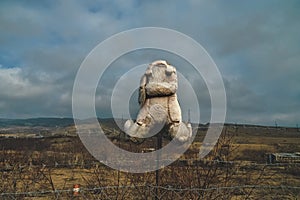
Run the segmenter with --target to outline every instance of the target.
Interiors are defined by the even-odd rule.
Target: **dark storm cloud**
[[[216,55],[219,55],[220,60],[226,60],[227,64],[221,69],[232,86],[227,88],[229,104],[238,109],[229,109],[228,118],[233,119],[237,116],[245,116],[245,121],[250,121],[256,123],[260,123],[267,122],[272,124],[275,121],[279,121],[284,124],[295,125],[299,119],[300,115],[297,108],[300,106],[299,100],[296,96],[300,93],[299,86],[300,80],[295,77],[300,74],[299,61],[300,49],[299,45],[300,39],[300,27],[299,20],[300,16],[297,10],[300,2],[292,1],[288,4],[281,2],[265,3],[259,4],[260,9],[252,10],[255,14],[239,18],[234,18],[232,22],[233,26],[229,28],[224,25],[219,27],[215,27],[213,36],[221,47],[216,50]],[[238,86],[241,90],[231,89]]]
[[[127,29],[143,26],[160,26],[174,29],[182,32],[192,37],[205,47],[216,63],[224,78],[228,101],[227,122],[273,124],[275,120],[283,125],[294,125],[300,121],[300,81],[298,77],[300,73],[300,26],[299,1],[200,1],[196,0],[184,1],[105,1],[81,1],[1,1],[0,12],[0,92],[0,117],[62,116],[72,116],[71,106],[72,88],[76,73],[85,56],[100,42],[114,34]],[[136,65],[150,62],[159,56],[146,51],[119,60],[113,65],[99,86],[96,96],[99,115],[110,116],[110,97],[114,83],[131,67]],[[210,101],[207,89],[202,79],[192,71],[184,61],[166,54],[159,54],[178,65],[178,70],[189,79],[198,96],[201,109],[205,116],[203,121],[209,120]],[[187,110],[189,106],[185,104],[183,110]]]

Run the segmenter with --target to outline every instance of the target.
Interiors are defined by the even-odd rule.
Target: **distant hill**
[[[4,128],[16,126],[21,127],[19,126],[30,127],[50,127],[48,128],[57,127],[65,127],[74,125],[74,119],[72,118],[39,118],[19,119],[8,119],[0,118],[0,128]],[[104,118],[106,119],[97,119],[100,123],[109,127],[113,127],[117,125],[115,121],[120,121],[121,124],[126,123],[120,120],[122,119]],[[84,122],[88,123],[90,119],[86,119],[81,121]]]
[[[10,119],[0,118],[0,128],[3,128],[16,126],[37,127],[50,127],[48,128],[57,127],[62,127],[73,126],[74,124],[74,119],[72,118],[56,118],[42,117],[40,118],[16,119]],[[279,127],[263,125],[247,124],[238,124],[226,123],[225,122],[224,127],[231,127],[231,126],[243,128],[259,128],[263,129],[268,128],[294,128],[296,127],[283,127],[277,126]],[[100,123],[109,127],[114,127],[118,125],[116,124],[122,125],[125,123],[126,119],[125,119],[102,118],[103,119],[97,118]],[[192,126],[195,127],[208,128],[210,124],[209,123],[203,124],[196,124],[192,123]],[[85,119],[81,121],[84,122],[88,123],[91,119]],[[296,129],[300,130],[299,128],[296,128]]]
[[[72,118],[39,118],[21,119],[6,119],[0,118],[0,127],[22,126],[33,127],[39,126],[46,127],[64,127],[69,126],[74,124],[74,122]]]

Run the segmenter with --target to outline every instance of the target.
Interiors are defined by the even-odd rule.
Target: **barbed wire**
[[[132,185],[106,186],[93,188],[85,187],[80,188],[81,194],[92,195],[96,195],[100,192],[112,192],[108,190],[114,191],[118,189],[125,189],[133,191],[129,189],[146,189],[150,190],[150,195],[157,195],[153,190],[158,189],[163,192],[171,192],[175,193],[186,192],[191,192],[195,194],[198,194],[202,192],[207,192],[218,191],[216,192],[224,191],[254,189],[258,191],[269,189],[269,190],[280,189],[286,191],[295,190],[298,195],[300,192],[300,186],[282,185],[240,185],[226,186],[203,188],[179,188],[175,186],[169,185],[162,186],[152,185]],[[210,160],[205,163],[201,163],[205,166],[207,163],[219,165],[237,165],[237,167],[277,167],[300,166],[300,163],[259,163],[248,161],[230,161]],[[70,195],[74,192],[73,189],[58,189],[54,190],[43,190],[39,191],[17,192],[4,192],[0,193],[0,197],[4,198],[8,196],[38,196],[59,195],[63,195],[67,193]],[[34,165],[30,167],[53,168],[66,167],[70,168],[83,167],[97,167],[102,168],[107,166],[99,162],[95,161],[94,163],[86,164],[75,164],[68,163],[62,164],[56,163],[52,165],[46,164]],[[203,160],[196,159],[191,161],[204,162]],[[186,161],[190,161],[187,159],[185,160],[178,160],[175,162]],[[20,166],[16,165],[12,170],[14,170]],[[160,162],[168,159],[162,159],[164,160],[159,160]],[[182,165],[185,166],[194,166],[192,165]],[[22,167],[28,167],[28,165],[24,166]]]
[[[178,192],[193,191],[204,192],[218,190],[216,191],[225,190],[246,189],[260,189],[258,190],[272,189],[270,190],[277,189],[289,190],[291,189],[296,190],[300,190],[300,187],[296,186],[284,185],[241,185],[225,186],[221,187],[199,188],[176,188],[169,185],[167,186],[145,185],[131,185],[123,186],[125,185],[121,186],[107,186],[91,188],[83,188],[85,187],[80,188],[80,192],[90,192],[107,190],[112,189],[129,189],[146,188],[150,188],[155,189],[157,188],[161,190]],[[0,196],[33,196],[41,195],[54,194],[70,193],[73,192],[73,189],[58,189],[54,190],[40,191],[18,192],[4,192],[0,194]]]
[[[270,167],[291,166],[295,166],[300,167],[300,162],[288,162],[266,163],[258,163],[251,161],[230,161],[214,160],[210,160],[188,159],[179,159],[175,161],[174,161],[170,159],[159,159],[161,160],[156,160],[153,162],[168,162],[173,161],[174,165],[178,164],[179,163],[183,163],[184,166],[196,166],[200,164],[217,164],[230,165],[234,165],[244,167],[256,167],[254,166],[261,167]],[[56,162],[53,164],[47,164],[43,163],[39,164],[18,164],[19,168],[32,167],[54,168],[58,168],[62,167],[73,168],[79,167],[83,168],[100,167],[106,167],[105,162],[106,164],[106,161],[100,162],[95,161],[91,164],[83,163],[60,163]],[[0,167],[0,171],[4,171],[8,169],[13,169],[13,167],[17,165],[12,165],[6,164],[6,166]],[[134,164],[134,161],[131,162]]]
[[[215,160],[210,161],[214,163],[227,164],[241,164],[245,166],[245,165],[254,166],[288,166],[286,165],[293,166],[300,166],[300,162],[285,162],[269,163],[258,163],[251,161],[225,161]]]
[[[295,189],[300,190],[300,187],[296,186],[278,185],[242,185],[217,187],[203,188],[174,188],[170,187],[158,186],[148,185],[148,187],[159,188],[165,190],[184,191],[203,191],[220,190],[243,189],[247,188],[251,188],[270,189]]]

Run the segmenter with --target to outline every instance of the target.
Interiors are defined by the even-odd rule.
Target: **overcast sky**
[[[0,9],[0,118],[57,117],[72,117],[71,107],[73,82],[82,61],[93,48],[102,41],[114,34],[128,29],[147,26],[162,27],[173,29],[181,32],[193,38],[205,48],[217,65],[222,75],[226,90],[227,98],[227,122],[238,123],[264,124],[273,125],[276,121],[278,125],[295,126],[300,120],[300,0],[257,0],[245,1],[235,0],[212,1],[208,0],[164,1],[155,0],[149,1],[122,0],[116,1],[105,0],[99,1],[82,0],[40,1],[25,1],[1,0]],[[105,87],[99,87],[97,95],[97,112],[100,117],[110,117],[109,95],[114,83],[124,73],[113,67],[107,73],[108,80],[115,81],[103,81]],[[209,100],[205,86],[201,81],[192,85],[200,100],[201,121],[206,123],[209,119]],[[146,63],[157,57],[158,52],[146,51],[134,53],[114,64],[125,63],[130,67],[130,63],[139,64]],[[184,106],[183,113],[185,119],[188,107],[193,107],[187,103],[181,102]],[[178,58],[166,55],[174,63]],[[183,74],[189,79],[189,69]],[[142,63],[130,62],[136,59]],[[185,72],[182,66],[179,71]],[[180,97],[181,101],[185,101],[184,97]],[[178,61],[182,65],[183,61]]]

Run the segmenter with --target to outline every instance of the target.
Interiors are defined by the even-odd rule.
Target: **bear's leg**
[[[149,102],[148,101],[150,100],[146,100],[145,104],[141,108],[137,117],[136,123],[131,120],[127,120],[124,125],[124,132],[127,134],[131,137],[138,138],[145,138],[146,136],[149,132],[151,127],[151,123],[152,119],[149,118],[149,112],[147,107],[148,107]]]
[[[145,124],[144,124],[137,122],[134,123],[132,120],[127,120],[124,125],[124,132],[127,134],[132,137],[143,138],[149,133],[150,129],[150,127]]]
[[[172,138],[174,138],[180,142],[184,143],[190,139],[192,135],[192,128],[190,123],[186,124],[182,122],[172,122],[169,128],[169,132]]]
[[[124,130],[129,136],[134,137],[141,138],[150,137],[156,134],[161,130],[162,130],[165,124],[167,119],[167,115],[166,106],[160,105],[164,103],[165,103],[166,105],[167,101],[164,97],[164,99],[158,98],[152,99],[153,102],[148,102],[151,100],[146,100],[146,104],[140,110],[135,123],[131,120],[127,120],[125,124],[124,125]]]

